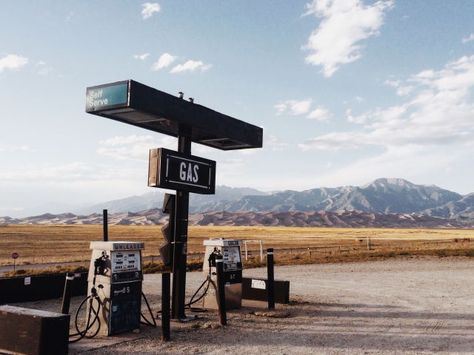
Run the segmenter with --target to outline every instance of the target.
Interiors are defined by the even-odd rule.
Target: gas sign
[[[216,162],[196,156],[188,155],[163,148],[156,149],[151,149],[149,153],[149,163],[148,186],[168,189],[179,190],[203,194],[215,194],[215,180]]]

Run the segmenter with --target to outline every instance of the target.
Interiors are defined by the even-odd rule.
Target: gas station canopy
[[[190,102],[132,80],[126,80],[87,88],[86,95],[86,112],[115,120],[167,135],[178,136],[180,126],[185,126],[191,128],[191,140],[198,143],[222,150],[230,150],[262,147],[263,129],[215,111],[201,105]]]

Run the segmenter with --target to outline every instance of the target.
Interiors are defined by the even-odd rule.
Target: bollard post
[[[170,272],[162,272],[162,301],[161,312],[162,312],[161,316],[162,338],[163,341],[170,341]]]
[[[109,210],[105,209],[103,211],[103,241],[108,241],[108,211]]]
[[[62,302],[61,311],[62,314],[69,314],[71,296],[72,294],[72,289],[71,285],[74,279],[74,274],[70,275],[66,272],[65,279],[65,283]]]
[[[274,265],[273,248],[268,248],[267,251],[267,287],[268,305],[268,309],[274,309],[275,307],[274,292]]]
[[[218,301],[218,305],[220,320],[220,325],[226,325],[227,323],[226,311],[225,294],[225,284],[223,268],[223,260],[222,255],[216,255],[216,265],[217,281]]]

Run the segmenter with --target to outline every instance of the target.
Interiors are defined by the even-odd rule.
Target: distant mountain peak
[[[401,178],[378,178],[372,182],[362,187],[377,186],[388,186],[392,185],[402,187],[412,187],[416,186],[415,184],[405,179]]]

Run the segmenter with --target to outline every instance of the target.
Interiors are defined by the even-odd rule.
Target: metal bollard
[[[218,305],[220,320],[220,325],[226,325],[227,323],[226,311],[225,294],[225,283],[223,269],[223,260],[222,255],[216,255],[216,265],[217,281],[218,301]]]
[[[162,311],[161,317],[162,339],[164,341],[170,341],[170,272],[162,272],[162,300],[161,313]]]
[[[103,211],[103,241],[108,241],[108,211],[109,210],[105,209]]]
[[[268,248],[267,251],[267,287],[268,305],[268,309],[274,309],[275,307],[274,290],[274,265],[273,248]]]
[[[61,309],[61,313],[64,314],[69,314],[71,296],[72,294],[72,285],[71,285],[74,279],[74,274],[70,275],[66,273],[64,290],[63,292],[63,296]]]

